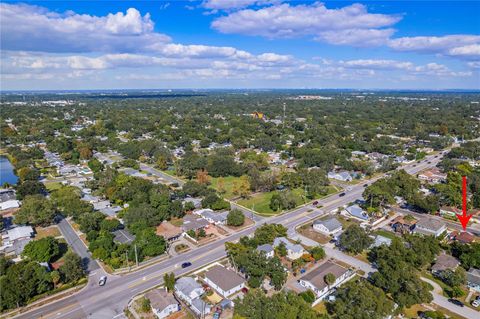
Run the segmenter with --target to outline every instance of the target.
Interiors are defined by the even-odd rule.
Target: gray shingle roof
[[[326,220],[317,220],[313,223],[316,225],[321,224],[325,226],[329,231],[332,231],[341,227],[342,227],[342,224],[335,218],[333,217]]]
[[[245,282],[245,279],[240,276],[235,272],[224,267],[217,265],[208,270],[204,276],[214,283],[224,291],[230,290],[240,285]]]

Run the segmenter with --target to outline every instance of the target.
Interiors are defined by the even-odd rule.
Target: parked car
[[[480,301],[479,299],[475,299],[477,300],[472,301],[471,305],[476,308],[480,306]]]
[[[182,269],[183,268],[186,268],[192,265],[192,263],[190,262],[185,262],[181,264]]]
[[[364,188],[368,187],[368,183],[367,183],[363,185]]]
[[[449,297],[448,301],[458,306],[463,307],[464,307],[464,304],[460,301],[456,299],[450,298]]]
[[[102,276],[99,280],[98,284],[100,285],[98,286],[104,286],[106,284],[107,278],[106,276]]]
[[[337,196],[342,197],[346,195],[346,193],[344,192],[342,193],[341,193]]]

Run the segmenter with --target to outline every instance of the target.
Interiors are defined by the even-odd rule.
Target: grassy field
[[[384,230],[379,229],[381,230],[377,230],[373,233],[387,238],[394,240],[393,239],[397,237],[394,233]]]
[[[45,186],[49,192],[60,189],[63,186],[62,183],[58,182],[49,182],[45,183]]]
[[[210,183],[211,181],[211,187],[218,191],[219,191],[219,180],[223,179],[225,193],[221,194],[224,198],[229,199],[236,197],[233,193],[233,189],[234,183],[240,179],[240,177],[228,176],[227,177],[219,178],[211,178]]]
[[[49,227],[44,228],[40,227],[36,227],[36,233],[35,240],[50,236],[55,237],[60,236],[61,234],[57,226],[51,226]]]
[[[251,209],[263,215],[275,215],[280,213],[283,211],[274,211],[269,207],[271,198],[276,191],[270,192],[257,194],[247,199],[243,199],[237,202],[241,205]],[[304,195],[304,190],[301,188],[297,188],[292,190],[292,192],[295,197],[296,202],[297,206],[301,205],[306,203]],[[336,192],[338,190],[333,186],[328,186],[328,195],[322,196],[324,197]],[[311,200],[307,200],[308,203]]]

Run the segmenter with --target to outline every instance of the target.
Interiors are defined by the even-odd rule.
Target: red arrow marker
[[[456,214],[457,217],[461,223],[464,230],[465,232],[469,219],[473,216],[471,215],[467,215],[467,183],[466,176],[463,176],[462,178],[463,186],[462,184],[463,194],[463,215]]]

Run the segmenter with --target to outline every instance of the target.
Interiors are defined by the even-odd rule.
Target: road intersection
[[[72,318],[117,318],[123,315],[123,310],[130,299],[141,292],[152,288],[163,283],[163,277],[165,273],[173,272],[177,277],[201,268],[217,260],[226,257],[224,246],[226,242],[234,242],[245,236],[252,234],[263,223],[279,223],[288,228],[289,234],[296,234],[295,230],[298,226],[320,217],[339,207],[361,198],[364,188],[364,184],[369,184],[384,176],[379,176],[373,179],[352,186],[350,190],[345,192],[344,196],[334,194],[319,200],[318,205],[322,205],[322,209],[317,209],[310,205],[305,205],[283,214],[267,218],[262,218],[254,225],[221,239],[185,253],[157,263],[134,272],[123,275],[108,275],[108,280],[106,285],[102,287],[98,286],[96,278],[103,272],[100,268],[92,273],[88,285],[79,292],[71,296],[61,299],[15,317],[16,318]],[[409,174],[415,174],[427,168],[434,166],[440,161],[441,157],[428,156],[423,162],[407,165],[403,167]],[[182,269],[180,265],[185,261],[189,261],[193,265],[186,269]]]

